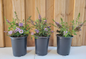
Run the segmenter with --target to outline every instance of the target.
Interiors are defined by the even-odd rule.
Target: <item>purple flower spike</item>
[[[8,31],[8,35],[11,35],[13,32],[14,31]]]
[[[43,20],[46,22],[47,22],[47,20]]]
[[[18,23],[15,24],[18,26]]]
[[[23,30],[19,30],[19,33],[22,34],[23,32]]]
[[[7,22],[10,23],[10,22],[7,18]]]
[[[48,29],[46,28],[43,30],[48,31]]]
[[[34,35],[33,31],[31,34],[32,35]]]
[[[38,17],[40,22],[41,22],[41,16],[40,13]]]
[[[33,20],[30,20],[32,25],[35,25]]]
[[[39,33],[39,30],[35,29],[36,33]]]
[[[18,31],[16,30],[12,31],[15,33]]]
[[[50,28],[50,26],[46,27],[49,28]]]
[[[55,32],[53,31],[52,29],[51,33]]]
[[[55,22],[57,26],[57,27],[61,28],[63,26],[57,22]]]
[[[67,30],[66,33],[68,32]]]
[[[81,23],[79,26],[81,26],[79,27],[83,26],[84,23]]]
[[[19,26],[22,27],[23,25],[23,23],[19,23]]]
[[[34,23],[37,25],[37,22]]]
[[[78,30],[81,31],[81,28]]]
[[[81,27],[82,27],[84,23],[81,23],[81,24],[77,26],[74,30],[77,31],[81,31]]]
[[[62,34],[66,35],[68,31],[64,31],[64,33]]]
[[[47,20],[44,20],[44,24],[46,24]]]

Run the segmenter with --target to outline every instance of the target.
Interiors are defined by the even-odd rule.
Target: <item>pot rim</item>
[[[71,37],[67,37],[59,36],[59,34],[56,34],[57,37],[66,38],[73,38],[73,36]]]
[[[44,37],[40,36],[36,36],[34,37],[43,38],[49,38],[51,36]]]
[[[11,37],[10,35],[10,38],[24,38],[28,36],[18,37]]]

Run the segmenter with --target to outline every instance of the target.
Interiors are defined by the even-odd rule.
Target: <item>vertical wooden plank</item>
[[[25,0],[12,0],[13,10],[13,17],[15,17],[15,15],[14,11],[16,11],[19,19],[20,19],[21,22],[24,18],[25,20]]]
[[[67,24],[71,26],[71,21],[73,20],[74,14],[74,0],[66,0],[66,3],[65,10],[66,8],[65,13],[65,21],[69,23]],[[72,29],[71,27],[70,30]]]
[[[83,39],[82,44],[82,45],[86,45],[86,22],[83,27],[83,34],[82,34],[83,36],[82,39],[83,37],[82,41]],[[84,16],[84,20],[86,20],[86,0],[85,1],[85,6],[84,10],[85,8]]]
[[[0,0],[0,47],[4,47],[4,34],[3,31],[4,33],[3,25],[4,27],[3,20],[3,5],[1,4],[3,4],[2,0]]]
[[[3,0],[3,6],[4,4],[3,11],[2,13],[2,0],[0,0],[0,17],[1,23],[0,23],[2,31],[1,29],[0,32],[1,30],[1,35],[0,39],[1,38],[0,40],[2,41],[0,41],[2,45],[1,47],[3,47],[4,45],[3,46],[4,42],[3,44],[4,41],[2,39],[6,38],[5,39],[5,45],[6,46],[11,46],[11,42],[10,38],[6,35],[6,32],[4,37],[3,33],[3,19],[2,21],[3,17],[3,13],[4,15],[8,20],[12,21],[12,18],[15,17],[14,12],[15,11],[16,11],[20,20],[20,21],[26,18],[27,19],[30,15],[32,16],[31,19],[36,20],[34,19],[38,19],[38,13],[36,8],[37,6],[39,10],[41,15],[43,16],[41,17],[46,17],[49,23],[52,23],[52,20],[54,17],[55,21],[60,22],[60,18],[62,17],[64,21],[66,21],[70,24],[69,22],[73,19],[77,20],[76,19],[78,14],[80,11],[81,16],[80,17],[80,21],[82,21],[86,20],[85,13],[86,15],[85,9],[86,11],[86,5],[85,7],[86,1],[86,0],[81,0],[83,1],[79,0]],[[86,27],[86,24],[82,27],[82,31],[81,31],[77,33],[79,35],[75,36],[74,37],[72,42],[72,46],[80,46],[83,45],[81,44],[86,45],[86,38],[85,40],[86,36],[86,30],[85,32]],[[52,36],[50,40],[50,44],[48,45],[52,45],[52,42],[55,47],[57,45],[56,38],[56,33],[57,35],[56,30],[58,29],[54,27],[50,27],[52,28],[52,30],[56,31],[54,32],[54,36]],[[34,44],[34,40],[31,40],[29,35],[27,42],[28,42],[28,46],[33,46]],[[5,30],[6,31],[7,31],[7,27],[8,28],[6,24],[6,23],[4,24]]]
[[[49,23],[53,23],[53,24],[55,23],[51,20],[54,19],[54,0],[46,0],[46,8],[45,6],[46,10],[46,16],[45,16],[47,19],[48,24]],[[53,44],[54,38],[52,33],[50,40],[49,41],[49,45],[52,46]],[[52,26],[51,29],[54,30],[54,26]]]
[[[42,17],[45,17],[45,4],[46,4],[45,0],[35,0],[35,19],[38,19],[38,13],[36,8],[38,8],[40,13]]]
[[[84,10],[85,4],[85,0],[81,1],[82,0],[75,0],[74,15],[74,19],[75,21],[77,17],[80,12],[80,21],[83,22],[84,18]],[[83,34],[82,36],[83,31],[81,31],[76,33],[78,34],[75,36],[74,37],[72,41],[72,45],[75,46],[81,46],[82,44],[82,38]],[[81,29],[83,30],[83,28]]]
[[[12,9],[13,11],[12,6],[12,0],[3,0],[4,9],[3,13],[4,11],[4,16],[10,21],[12,21],[13,16],[12,11],[13,13]],[[11,40],[9,36],[7,36],[6,32],[4,37],[5,39],[5,46],[7,47],[11,46]],[[5,24],[4,28],[5,26],[5,31],[7,31],[8,27],[4,19],[4,24]]]
[[[14,11],[16,11],[18,16],[20,20],[20,21],[24,19],[25,19],[25,10],[24,5],[25,7],[24,3],[26,3],[24,1],[26,0],[7,0],[9,1],[5,0],[4,1],[3,5],[4,3],[4,15],[9,21],[13,21],[12,20],[15,16]],[[5,46],[11,46],[11,41],[9,37],[5,34]],[[5,31],[7,31],[7,27],[8,28],[6,24],[5,25]]]
[[[17,14],[19,19],[19,22],[22,22],[24,18],[24,22],[25,20],[25,0],[12,0],[13,11],[12,9],[13,13],[13,18],[15,18],[15,14],[14,12],[15,10]]]
[[[26,20],[30,15],[31,17],[32,18],[30,19],[35,20],[35,0],[26,0]],[[35,39],[31,40],[31,35],[29,35],[27,41],[27,46],[34,46],[35,44],[34,40]],[[32,33],[32,30],[31,31]]]
[[[74,15],[74,0],[66,0],[65,13],[65,21],[68,22],[69,26],[70,25],[72,20],[73,20],[73,15],[74,17],[73,13]]]
[[[83,31],[82,36],[83,34],[82,39],[82,45],[85,45],[86,47],[86,26],[83,26]]]
[[[67,1],[63,0],[55,0],[54,3],[54,20],[58,22],[60,22],[60,18],[63,18],[63,21],[65,21],[65,2]],[[54,38],[53,45],[56,46],[57,45],[57,41],[56,38],[57,40],[56,35],[57,33],[56,32],[57,28],[54,27],[54,32],[55,30],[54,34]]]

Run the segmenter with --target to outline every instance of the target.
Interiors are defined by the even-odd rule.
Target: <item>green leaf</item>
[[[80,13],[79,12],[78,17],[80,17]]]
[[[77,35],[75,32],[74,35]]]
[[[55,20],[53,18],[52,20],[55,22]]]
[[[40,15],[38,8],[37,7],[37,11]]]
[[[61,19],[60,17],[61,21],[62,23],[63,21],[62,17]]]
[[[5,15],[4,18],[6,22],[7,26],[8,25],[10,24],[7,22]]]

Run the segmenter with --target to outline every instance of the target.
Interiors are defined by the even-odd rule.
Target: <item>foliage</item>
[[[54,20],[53,21],[57,24],[55,25],[54,26],[59,28],[60,29],[56,31],[62,36],[65,37],[72,37],[73,35],[77,35],[76,32],[81,31],[81,28],[86,21],[85,19],[85,21],[81,23],[82,22],[79,22],[80,13],[79,13],[77,18],[76,19],[76,20],[71,21],[71,25],[68,25],[68,23],[63,21],[62,17],[61,19],[61,23],[59,23]],[[58,26],[56,26],[56,25],[57,25]]]
[[[8,26],[8,31],[4,31],[9,35],[7,36],[15,37],[19,37],[28,36],[29,33],[30,35],[30,30],[31,28],[28,23],[27,21],[29,21],[31,17],[31,15],[26,21],[25,23],[24,18],[22,22],[20,21],[18,17],[16,12],[14,12],[15,14],[16,19],[13,18],[13,21],[11,22],[7,19],[4,17],[6,21],[6,23]]]
[[[36,29],[34,30],[35,32],[34,34],[32,31],[31,35],[33,36],[37,36],[46,37],[50,35],[52,32],[53,34],[53,32],[50,27],[51,27],[50,24],[51,23],[47,23],[47,19],[45,18],[41,18],[41,16],[38,9],[37,10],[39,14],[38,19],[36,21],[30,20],[32,25],[34,26],[32,27]]]

